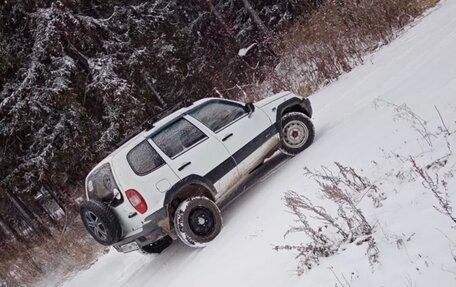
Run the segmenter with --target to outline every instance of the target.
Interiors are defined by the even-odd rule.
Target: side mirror
[[[245,108],[248,113],[249,117],[255,110],[255,107],[253,103],[246,103]]]

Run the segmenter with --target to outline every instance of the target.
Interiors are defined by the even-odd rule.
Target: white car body
[[[309,101],[289,92],[283,92],[256,102],[249,112],[244,103],[229,100],[214,98],[200,100],[188,107],[179,110],[155,123],[152,129],[142,132],[124,144],[98,164],[86,178],[86,194],[88,199],[92,199],[90,192],[94,187],[90,179],[92,174],[108,163],[111,168],[113,177],[118,189],[117,198],[126,199],[112,208],[122,228],[122,237],[120,242],[113,245],[119,251],[127,252],[131,249],[121,247],[136,242],[134,246],[149,243],[165,235],[169,235],[174,238],[168,214],[170,201],[175,191],[186,184],[192,184],[196,181],[205,186],[209,186],[216,204],[231,189],[274,152],[279,148],[280,140],[277,121],[285,109],[300,109],[310,117],[312,113]],[[157,144],[158,135],[178,121],[184,126],[191,125],[203,134],[204,138],[184,149],[183,136],[177,129],[173,140],[164,142],[170,145],[182,146],[183,150],[176,155],[171,156]],[[211,105],[225,105],[241,115],[215,132],[192,115]],[[130,152],[144,142],[148,143],[164,162],[147,174],[138,175],[133,169],[129,157]],[[136,190],[141,194],[147,204],[147,211],[141,214],[126,198],[126,190]],[[245,109],[245,113],[241,114],[239,107]],[[173,141],[181,141],[180,145]],[[199,132],[194,134],[202,136]]]

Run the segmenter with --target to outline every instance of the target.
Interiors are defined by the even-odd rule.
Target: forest
[[[79,204],[84,198],[84,176],[99,161],[111,152],[122,139],[142,129],[144,123],[154,121],[173,109],[204,97],[221,97],[243,99],[252,96],[260,98],[285,89],[291,89],[306,95],[350,69],[352,64],[361,62],[362,54],[392,40],[393,32],[408,23],[425,9],[414,4],[424,1],[287,0],[154,0],[150,1],[138,0],[1,0],[0,5],[0,254],[4,264],[0,264],[0,273],[15,277],[7,263],[30,249],[19,260],[32,262],[30,269],[18,268],[28,274],[44,271],[37,258],[29,254],[41,251],[41,260],[50,260],[62,252],[74,259],[75,251],[69,249],[54,250],[67,244],[80,248],[81,261],[88,260],[90,252],[101,249],[87,237],[77,217]],[[272,78],[292,78],[300,82],[309,73],[309,85],[301,86]],[[267,88],[257,89],[267,79]],[[293,39],[284,45],[283,38]],[[239,51],[249,47],[245,55]],[[284,54],[294,56],[287,59]]]
[[[178,104],[184,105],[200,98],[211,96],[241,97],[240,91],[231,87],[262,80],[264,73],[277,59],[272,46],[272,39],[276,31],[290,24],[295,17],[316,8],[319,1],[239,0],[222,1],[200,0],[187,1],[175,0],[136,1],[63,0],[59,1],[41,0],[4,1],[0,3],[0,254],[6,261],[21,249],[30,249],[45,238],[61,236],[62,232],[73,227],[68,222],[78,211],[78,206],[84,195],[83,183],[86,174],[97,162],[115,149],[116,144],[131,133],[138,132],[142,123],[158,118]],[[238,50],[257,43],[245,58],[238,56]]]
[[[76,200],[83,195],[83,178],[94,164],[112,151],[116,144],[148,119],[153,118],[179,103],[188,103],[199,98],[211,96],[237,97],[236,90],[224,92],[228,88],[250,82],[254,79],[261,81],[262,73],[274,60],[274,53],[267,40],[278,29],[289,23],[294,17],[317,6],[311,1],[167,1],[74,1],[3,1],[0,17],[0,144],[1,148],[0,169],[0,238],[21,237],[30,228],[52,233],[52,225],[69,209],[77,209]],[[249,57],[242,58],[237,55],[239,48],[259,43]]]

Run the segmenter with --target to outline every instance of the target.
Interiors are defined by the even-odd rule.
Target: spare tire
[[[80,207],[80,215],[83,223],[85,227],[91,236],[98,242],[103,245],[109,246],[119,241],[122,233],[121,227],[119,222],[116,216],[111,208],[105,204],[99,201],[95,200],[89,200],[82,203]]]

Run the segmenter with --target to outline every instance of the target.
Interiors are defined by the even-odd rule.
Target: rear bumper
[[[118,252],[127,253],[152,243],[169,234],[159,226],[159,221],[167,220],[168,216],[165,208],[161,208],[161,209],[150,215],[146,217],[147,223],[143,225],[142,231],[138,233],[123,239],[120,241],[112,245]]]

